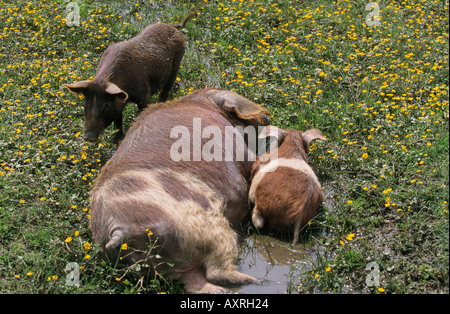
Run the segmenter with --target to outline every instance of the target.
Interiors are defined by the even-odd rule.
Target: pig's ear
[[[258,136],[259,139],[266,140],[266,143],[263,146],[267,152],[271,152],[278,148],[282,143],[286,137],[288,133],[284,130],[280,129],[277,127],[270,125],[265,127],[264,127]],[[269,145],[268,149],[267,150],[267,145]],[[269,141],[268,143],[267,141],[268,139]],[[267,156],[267,153],[266,155],[263,156]],[[258,144],[261,145],[261,143]],[[269,158],[271,157],[266,157]]]
[[[234,92],[229,91],[215,90],[210,90],[206,93],[206,97],[219,108],[223,111],[233,113],[237,117],[241,119],[247,120],[255,118],[264,118],[265,115],[270,115],[269,111],[265,108],[259,106],[242,96]]]
[[[264,127],[262,131],[259,135],[258,138],[275,137],[277,140],[279,145],[283,142],[287,134],[288,133],[284,130],[280,129],[279,128],[275,126],[270,125],[265,127]]]
[[[325,140],[323,141],[327,140],[323,135],[320,130],[316,129],[312,129],[301,133],[301,135],[305,150],[308,154],[309,150],[309,147],[312,141],[316,139]]]
[[[109,94],[117,96],[121,101],[125,103],[128,98],[128,94],[117,86],[116,84],[109,82],[108,82],[106,86],[105,92]]]
[[[67,88],[75,95],[77,95],[84,94],[91,82],[91,80],[84,80],[86,81],[81,81],[70,84],[64,84],[63,86]]]

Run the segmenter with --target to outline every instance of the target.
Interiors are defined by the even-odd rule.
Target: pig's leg
[[[138,104],[138,108],[139,112],[142,112],[147,106],[148,105]]]
[[[299,240],[299,236],[300,228],[302,225],[302,221],[301,219],[295,224],[294,233],[294,239],[292,245],[296,245],[297,244]]]
[[[206,276],[207,280],[218,284],[229,285],[241,285],[253,283],[257,283],[258,281],[257,279],[246,274],[241,273],[237,269],[237,267],[233,267],[229,269],[223,270],[225,269],[213,268],[212,267],[206,270]]]
[[[119,116],[115,121],[114,119],[114,126],[116,131],[118,128],[118,132],[115,134],[114,138],[114,142],[117,143],[124,138],[123,125],[123,121],[122,114],[120,114],[120,118]]]
[[[183,56],[183,54],[180,55],[182,56],[175,56],[174,59],[171,71],[171,73],[167,81],[161,91],[158,98],[158,102],[164,102],[168,99],[169,93],[173,86],[176,79],[179,68],[181,64],[181,60]]]
[[[176,78],[176,74],[174,79],[170,78],[169,79],[169,80],[164,86],[160,93],[158,98],[158,102],[165,102],[167,99],[169,95],[170,90],[171,90],[173,85]]]
[[[245,274],[239,272],[236,263],[236,258],[238,254],[237,244],[230,234],[229,238],[225,232],[221,243],[217,243],[212,252],[208,256],[204,263],[204,265],[206,272],[206,279],[210,282],[221,285],[239,285],[257,282],[257,279]]]
[[[151,97],[152,95],[150,91],[137,103],[139,111],[140,112],[142,112],[151,102]]]
[[[191,293],[223,293],[227,291],[227,290],[219,286],[211,284],[206,280],[204,272],[201,269],[196,268],[179,273],[178,277],[185,285],[186,292]]]

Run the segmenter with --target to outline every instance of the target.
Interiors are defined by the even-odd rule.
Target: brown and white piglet
[[[167,100],[169,92],[174,84],[185,50],[185,42],[184,37],[178,29],[184,27],[189,18],[195,14],[191,13],[179,24],[168,24],[158,23],[149,25],[136,36],[128,40],[112,44],[104,52],[100,60],[95,77],[91,80],[87,80],[63,85],[76,95],[82,94],[85,98],[85,111],[84,139],[88,141],[96,141],[105,128],[114,122],[115,128],[119,130],[115,137],[116,142],[123,137],[122,118],[122,112],[127,102],[135,102],[141,112],[151,101],[151,96],[160,91],[158,101],[163,102]]]
[[[249,201],[255,205],[252,214],[252,222],[258,229],[266,225],[271,229],[287,229],[293,231],[294,235],[293,245],[298,242],[300,229],[316,215],[318,208],[322,202],[322,193],[321,186],[316,175],[307,162],[307,155],[311,141],[316,139],[327,140],[318,129],[313,129],[303,132],[287,129],[282,130],[272,126],[268,126],[267,136],[275,136],[278,140],[278,147],[259,157],[252,166],[251,185],[249,192]]]

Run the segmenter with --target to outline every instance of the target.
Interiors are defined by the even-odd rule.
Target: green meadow
[[[232,90],[271,110],[273,126],[303,130],[319,128],[328,140],[314,143],[308,160],[324,188],[325,202],[318,214],[301,233],[301,243],[309,243],[314,256],[307,270],[292,268],[289,293],[449,293],[449,29],[448,0],[381,0],[368,6],[370,0],[288,1],[261,0],[185,1],[150,0],[142,1],[76,1],[0,0],[0,293],[176,293],[181,291],[181,285],[154,274],[143,279],[130,275],[132,270],[118,269],[102,260],[89,230],[89,191],[98,174],[115,149],[112,140],[115,132],[111,125],[95,144],[83,141],[84,104],[62,85],[94,77],[101,54],[109,44],[131,38],[147,25],[155,22],[176,23],[191,11],[198,13],[183,30],[188,45],[170,100],[198,89],[213,87]],[[67,263],[78,263],[80,286],[67,284]],[[137,106],[131,104],[126,107],[124,124],[127,129],[138,114]]]

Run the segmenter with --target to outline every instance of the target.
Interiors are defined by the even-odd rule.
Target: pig
[[[84,113],[85,111],[84,139],[92,142],[96,141],[105,128],[113,122],[115,127],[118,131],[115,136],[115,143],[123,138],[122,112],[127,102],[133,102],[137,104],[140,112],[151,102],[151,96],[159,91],[158,101],[163,102],[167,100],[169,92],[174,84],[185,50],[185,42],[184,37],[178,29],[184,28],[186,23],[195,13],[191,13],[179,24],[168,24],[158,23],[149,25],[136,36],[128,40],[111,44],[105,51],[100,60],[95,77],[91,80],[86,80],[63,85],[76,95],[82,94],[85,98]]]
[[[293,245],[297,244],[299,239],[299,232],[304,225],[315,216],[319,207],[323,200],[321,186],[317,177],[307,162],[307,155],[311,141],[317,139],[327,140],[318,129],[312,129],[304,132],[288,129],[279,129],[271,125],[266,135],[278,138],[278,147],[259,157],[252,166],[251,185],[249,192],[249,200],[254,206],[252,213],[252,224],[259,229],[266,225],[271,229],[283,229],[293,231],[294,236]]]
[[[167,277],[182,281],[188,293],[214,293],[226,291],[223,285],[238,285],[257,282],[255,278],[239,272],[236,265],[238,253],[236,228],[248,214],[248,193],[252,159],[249,151],[243,160],[195,160],[194,145],[190,146],[190,141],[200,140],[204,150],[209,139],[205,135],[207,130],[224,134],[227,127],[255,127],[268,124],[268,110],[233,92],[216,89],[202,89],[168,103],[159,103],[146,108],[133,123],[111,159],[105,165],[96,179],[90,195],[91,227],[94,242],[100,245],[106,257],[113,261],[119,260],[123,265],[139,262],[153,265],[158,273],[165,272]],[[184,158],[177,157],[180,134],[177,130],[188,131],[187,143],[190,147],[188,153],[184,152]],[[201,118],[201,136],[192,123]],[[225,144],[225,136],[218,136],[218,144]],[[120,249],[125,242],[128,248],[125,255]],[[233,137],[234,145],[238,137]]]

